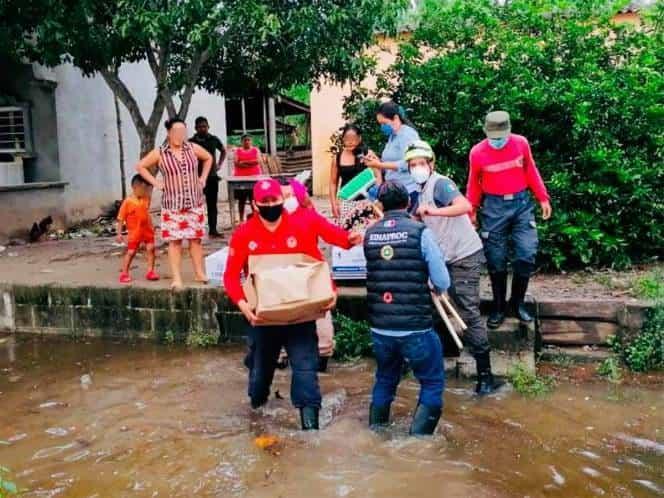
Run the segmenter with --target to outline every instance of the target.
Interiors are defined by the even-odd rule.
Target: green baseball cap
[[[486,135],[489,139],[498,139],[507,137],[511,131],[510,115],[504,111],[494,111],[487,114],[485,120],[484,128],[483,128]]]

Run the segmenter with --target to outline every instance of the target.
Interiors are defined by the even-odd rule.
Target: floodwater
[[[246,400],[246,372],[241,363],[243,348],[192,351],[179,347],[103,342],[72,342],[0,337],[0,464],[12,469],[12,479],[31,497],[191,497],[195,496],[306,497],[583,497],[596,496],[641,497],[664,496],[664,394],[661,388],[611,388],[607,384],[559,385],[553,394],[533,401],[508,390],[500,396],[479,401],[471,396],[471,382],[449,380],[445,396],[444,416],[436,436],[424,440],[406,436],[418,390],[412,379],[402,383],[394,411],[394,425],[377,435],[366,428],[373,368],[372,361],[333,366],[321,379],[324,401],[321,417],[323,428],[319,433],[301,433],[297,415],[288,402],[289,375],[279,371],[274,386],[285,399],[273,398],[265,409],[253,414]],[[254,439],[265,434],[277,437],[277,445],[261,450]]]

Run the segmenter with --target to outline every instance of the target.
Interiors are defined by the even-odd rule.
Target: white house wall
[[[100,76],[85,78],[77,68],[68,64],[57,67],[54,71],[57,83],[56,100],[59,158],[61,179],[69,183],[65,190],[65,209],[69,223],[98,216],[102,207],[121,197],[120,171],[115,109],[112,93]],[[223,97],[198,90],[194,95],[188,112],[187,125],[193,134],[194,120],[197,115],[205,115],[209,120],[212,132],[225,142],[226,132],[225,106]],[[126,64],[120,68],[120,76],[125,82],[136,99],[146,121],[155,96],[155,82],[147,63]],[[120,103],[127,185],[134,173],[134,167],[139,157],[140,142],[132,121],[124,106]],[[157,139],[157,145],[165,138],[165,130],[161,125]]]

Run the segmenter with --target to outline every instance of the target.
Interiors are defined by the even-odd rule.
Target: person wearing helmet
[[[480,270],[484,260],[482,243],[468,216],[472,208],[471,204],[460,192],[456,185],[451,179],[435,172],[435,154],[427,142],[419,140],[414,142],[407,148],[405,156],[411,176],[419,188],[419,197],[415,210],[416,214],[432,232],[445,257],[451,283],[448,292],[460,315],[468,326],[468,330],[463,334],[463,340],[476,360],[477,374],[476,394],[485,395],[496,390],[502,384],[495,379],[491,371],[490,350],[486,328],[480,314]]]
[[[487,138],[473,147],[469,157],[470,167],[467,190],[468,198],[473,206],[473,213],[480,207],[481,232],[493,293],[493,309],[486,324],[490,328],[499,328],[507,314],[515,316],[522,322],[530,323],[533,319],[523,304],[530,277],[535,268],[538,241],[534,209],[529,190],[533,193],[541,207],[543,220],[549,220],[552,212],[549,195],[534,161],[528,141],[525,137],[511,133],[510,115],[502,110],[487,113],[484,128]],[[513,273],[509,306],[506,301],[507,280],[508,244],[511,239],[514,248]]]

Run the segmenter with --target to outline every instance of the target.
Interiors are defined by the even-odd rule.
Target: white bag
[[[205,270],[211,285],[220,286],[223,284],[223,275],[225,271],[229,253],[229,249],[227,246],[211,254],[205,258]]]

